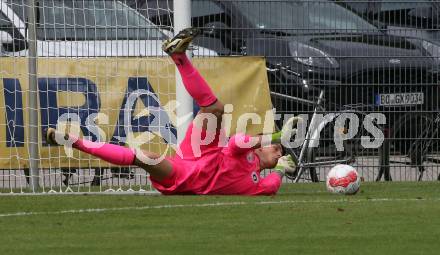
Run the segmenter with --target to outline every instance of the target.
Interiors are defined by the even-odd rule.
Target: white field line
[[[0,218],[25,216],[44,215],[78,214],[85,213],[98,213],[118,211],[144,210],[157,209],[180,208],[214,207],[236,206],[257,205],[271,205],[294,204],[331,203],[347,203],[380,202],[410,201],[428,201],[439,202],[440,198],[433,198],[429,199],[417,198],[379,198],[375,199],[364,199],[360,200],[350,199],[326,200],[295,200],[273,201],[246,202],[242,201],[234,202],[205,203],[197,204],[177,204],[159,205],[151,206],[129,207],[101,208],[92,208],[78,209],[54,211],[28,212],[16,212],[0,214]]]

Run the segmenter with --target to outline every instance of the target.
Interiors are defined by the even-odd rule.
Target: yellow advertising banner
[[[177,125],[175,111],[179,104],[175,99],[175,67],[169,58],[109,58],[75,59],[46,58],[38,60],[38,97],[39,107],[37,111],[39,119],[39,151],[41,168],[79,168],[108,167],[109,164],[93,157],[77,151],[67,151],[63,146],[48,146],[43,138],[44,130],[49,127],[65,127],[72,132],[88,139],[105,141],[126,146],[134,142],[141,143],[143,149],[159,152],[167,150],[169,143],[177,143],[174,138],[165,138],[163,133],[175,134]],[[228,113],[233,118],[229,126],[230,134],[241,132],[256,134],[273,128],[273,120],[270,97],[264,59],[257,57],[194,58],[194,64],[210,85],[217,96],[224,104],[229,104]],[[27,58],[0,58],[0,85],[3,89],[3,96],[0,96],[0,107],[3,112],[0,116],[0,169],[23,169],[29,167],[28,125],[29,113],[28,101],[29,79]],[[161,110],[160,116],[155,113],[157,109]]]

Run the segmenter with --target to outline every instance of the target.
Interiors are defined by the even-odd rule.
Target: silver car
[[[167,36],[155,25],[136,11],[119,1],[111,0],[66,1],[62,0],[37,0],[36,27],[38,56],[45,57],[99,57],[130,56],[163,56],[164,54],[161,49],[161,43]],[[1,56],[28,56],[27,37],[27,13],[26,0],[0,0],[0,36]],[[196,46],[193,55],[213,56],[217,55],[214,51]]]

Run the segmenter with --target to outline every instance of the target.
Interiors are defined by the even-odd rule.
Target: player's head
[[[260,162],[260,167],[263,169],[272,168],[276,166],[278,162],[278,159],[283,156],[283,149],[281,145],[279,144],[272,144],[267,146],[266,146],[256,149],[255,148],[255,153],[259,156]]]

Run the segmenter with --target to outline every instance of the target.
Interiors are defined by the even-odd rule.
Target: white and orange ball
[[[326,182],[327,190],[333,193],[342,194],[352,195],[357,193],[360,187],[360,177],[355,168],[349,165],[342,164],[338,164],[333,167],[327,174]]]

